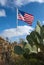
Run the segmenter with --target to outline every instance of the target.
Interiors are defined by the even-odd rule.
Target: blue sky
[[[0,0],[0,36],[4,37],[4,38],[8,37],[9,39],[13,41],[14,40],[19,40],[17,39],[21,38],[25,39],[26,35],[30,33],[28,32],[31,32],[35,27],[38,19],[39,21],[40,19],[41,24],[44,24],[44,1],[42,0],[24,0],[26,1],[22,0],[15,0],[17,1],[13,0],[8,0],[10,1],[4,0]],[[16,24],[17,18],[16,19],[17,15],[16,17],[17,11],[16,13],[16,8],[17,6],[19,10],[26,12],[33,15],[34,16],[34,20],[32,24],[32,26],[28,26],[30,25],[22,21],[18,21],[18,28],[16,28]],[[14,1],[14,2],[13,3],[13,1]],[[11,5],[11,3],[12,3],[12,4]]]

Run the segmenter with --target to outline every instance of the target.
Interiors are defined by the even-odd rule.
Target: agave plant
[[[38,37],[38,41],[39,45],[38,46],[40,47],[41,51],[43,51],[44,53],[44,25],[41,26],[40,23],[36,24],[40,27],[35,29],[37,37]],[[38,28],[39,31],[37,31]]]
[[[43,52],[44,50],[43,51],[44,44],[44,25],[41,26],[39,22],[38,20],[35,30],[30,33],[30,35],[26,35],[28,36],[26,38],[31,46],[36,45],[37,49],[37,52],[39,47]]]
[[[24,42],[23,43],[24,45],[22,49],[20,46],[18,46],[14,47],[14,49],[15,53],[20,54],[22,54],[24,57],[29,59],[31,54],[31,58],[34,53],[35,58],[37,56],[38,52],[38,48],[42,49],[40,50],[43,51],[44,51],[44,25],[41,25],[39,21],[38,20],[35,30],[30,33],[30,35],[27,35],[26,40],[27,38],[28,43]],[[36,55],[36,53],[37,53],[37,54]]]

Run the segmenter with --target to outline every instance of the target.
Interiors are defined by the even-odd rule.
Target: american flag
[[[31,25],[34,19],[34,16],[31,14],[29,14],[25,12],[19,11],[18,15],[18,19],[23,21]]]

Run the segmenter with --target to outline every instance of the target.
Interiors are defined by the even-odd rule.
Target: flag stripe
[[[18,14],[18,19],[19,19],[24,21],[24,17],[20,14]]]
[[[20,10],[20,13],[18,15],[18,19],[21,20],[25,21],[27,23],[32,24],[34,17],[33,15],[29,14],[28,14],[24,12],[24,14],[23,16]]]

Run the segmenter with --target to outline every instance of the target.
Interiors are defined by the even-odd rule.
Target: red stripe
[[[31,15],[25,14],[24,17],[25,21],[30,22],[34,21],[33,20],[33,16]]]
[[[27,14],[25,13],[23,17],[22,14],[18,14],[18,19],[21,20],[22,20],[30,24],[32,24],[32,22],[34,18],[31,14]]]
[[[32,15],[26,14],[23,16],[29,16],[34,17]]]
[[[33,21],[33,18],[25,18],[25,20],[28,20],[31,21],[29,20]]]

